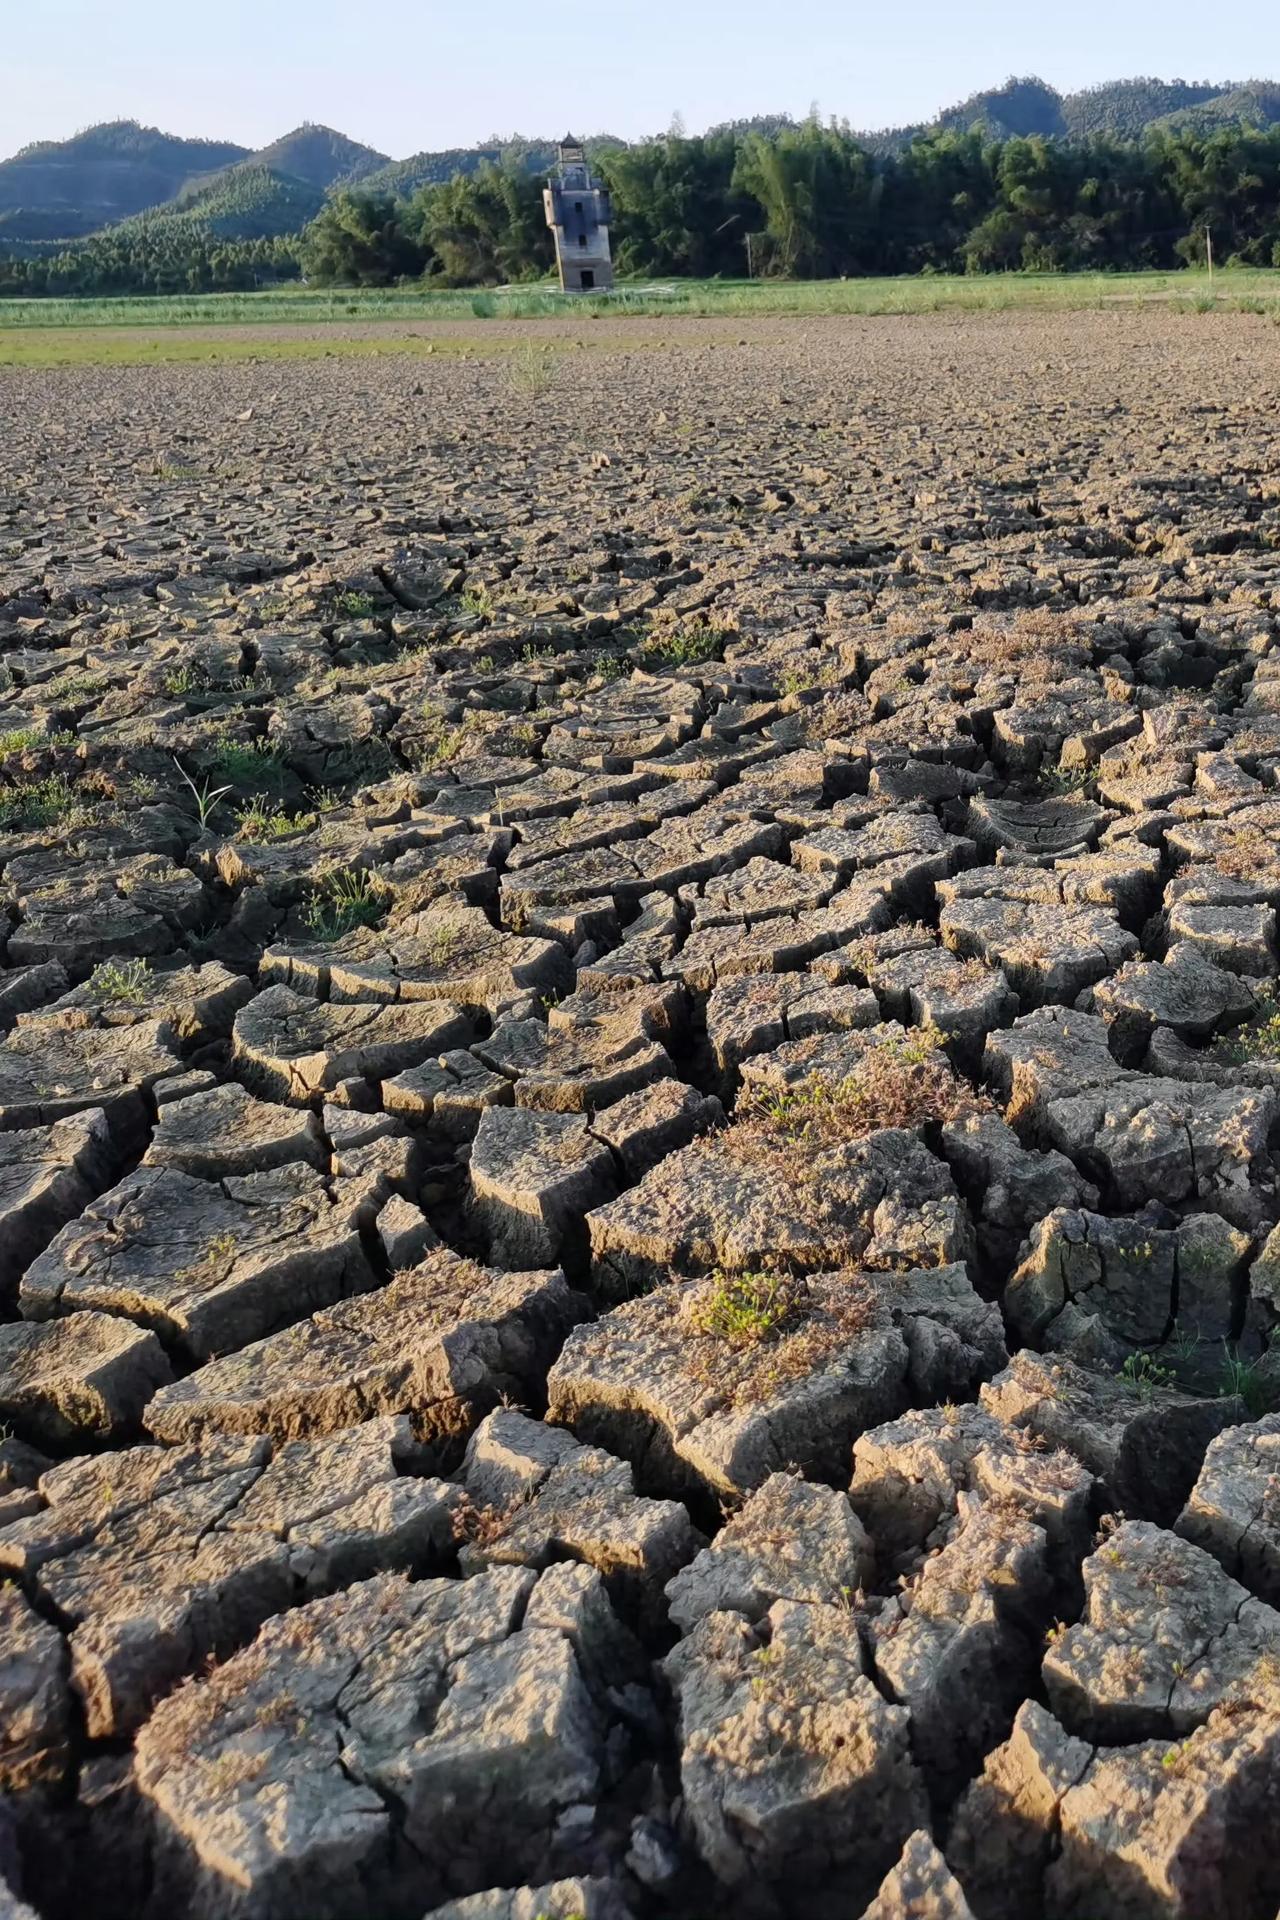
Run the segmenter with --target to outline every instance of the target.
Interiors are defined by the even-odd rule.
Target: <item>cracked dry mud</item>
[[[518,362],[485,352],[497,322],[440,357],[9,375],[0,565],[0,1908],[46,1920],[572,1920],[1275,1920],[1280,1901],[1280,1181],[1280,467],[1280,336],[1256,317],[1118,313],[867,321],[551,324]]]

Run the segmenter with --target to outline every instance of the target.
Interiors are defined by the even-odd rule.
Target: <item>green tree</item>
[[[450,181],[419,190],[405,210],[406,224],[433,262],[435,275],[450,285],[485,285],[538,277],[553,264],[554,244],[544,216],[541,185],[536,179],[507,167],[486,165],[469,175],[456,175]]]
[[[421,274],[429,263],[430,253],[405,221],[405,206],[390,195],[346,190],[337,193],[303,232],[300,249],[301,266],[308,280],[320,285],[336,284],[382,286]]]
[[[733,185],[756,201],[763,219],[766,271],[790,277],[817,278],[868,271],[878,262],[878,218],[884,180],[867,151],[843,131],[811,119],[799,127],[783,129],[773,140],[753,133],[742,143]]]

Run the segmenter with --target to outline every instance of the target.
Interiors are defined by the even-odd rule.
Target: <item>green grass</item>
[[[806,282],[686,280],[626,283],[609,295],[570,296],[544,285],[478,293],[473,290],[279,288],[250,293],[74,299],[19,299],[0,301],[0,328],[219,324],[404,319],[528,318],[625,314],[878,313],[925,312],[943,308],[1080,307],[1128,298],[1193,300],[1209,296],[1209,278],[1199,270],[1154,273],[1002,274],[960,276],[923,275]],[[1254,296],[1280,301],[1280,273],[1269,269],[1231,268],[1215,273],[1212,293],[1218,301]]]
[[[0,299],[0,367],[302,359],[393,354],[511,352],[513,378],[541,386],[542,370],[530,362],[528,333],[504,338],[502,322],[540,320],[588,322],[604,317],[692,316],[733,321],[760,316],[861,316],[1020,309],[1072,310],[1158,303],[1191,313],[1217,307],[1267,313],[1280,322],[1280,272],[1239,267],[1215,273],[1212,289],[1204,272],[926,276],[813,282],[676,280],[621,285],[612,295],[567,296],[548,286],[483,292],[426,290],[418,287],[377,290],[278,288],[255,293],[81,299]],[[372,338],[352,338],[339,330],[343,323],[427,321],[470,322],[467,336],[426,338],[387,331]],[[303,338],[217,335],[221,327],[317,324],[334,330]],[[476,338],[492,327],[493,336],[481,348]]]
[[[730,636],[723,630],[712,627],[699,628],[681,628],[674,633],[650,640],[645,644],[639,656],[642,664],[649,668],[666,666],[679,667],[699,665],[722,658],[724,642]]]
[[[214,755],[213,766],[216,775],[260,798],[283,787],[287,771],[282,754],[274,744],[261,738],[248,742],[226,739],[220,742]]]
[[[334,615],[345,620],[357,621],[371,619],[377,611],[376,603],[369,594],[354,590],[337,593],[333,598],[332,605]]]
[[[61,825],[70,827],[86,825],[96,817],[97,809],[83,798],[65,776],[55,775],[44,780],[17,783],[0,794],[0,830],[22,830]]]
[[[1232,1352],[1224,1339],[1220,1392],[1225,1396],[1238,1396],[1244,1403],[1251,1419],[1257,1419],[1273,1410],[1275,1403],[1273,1384],[1256,1364],[1248,1363]]]
[[[271,802],[260,795],[247,806],[237,809],[237,837],[247,842],[256,843],[278,841],[309,830],[318,824],[318,812],[305,810],[291,813],[279,802]]]
[[[336,941],[357,927],[376,925],[384,916],[390,901],[390,894],[384,883],[366,871],[341,867],[317,878],[314,894],[303,917],[314,940],[326,943]]]
[[[51,735],[36,727],[29,727],[0,731],[0,759],[23,752],[48,749],[73,744],[75,736],[67,732],[58,732]]]

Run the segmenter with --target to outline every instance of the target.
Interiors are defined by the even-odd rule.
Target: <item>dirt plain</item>
[[[812,1920],[1274,1920],[1280,1899],[1280,1239],[1280,331],[1253,315],[1107,314],[447,327],[439,355],[11,373],[0,378],[0,749],[0,1421],[0,1912],[76,1919],[545,1920]]]

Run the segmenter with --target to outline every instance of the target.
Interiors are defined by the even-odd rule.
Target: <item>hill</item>
[[[1280,123],[1280,85],[1266,81],[1251,81],[1240,87],[1211,96],[1203,102],[1181,108],[1153,123],[1154,127],[1205,135],[1226,127],[1245,124],[1263,128]]]
[[[554,166],[557,140],[513,135],[462,148],[426,149],[398,161],[327,126],[305,123],[254,153],[230,142],[178,138],[129,120],[87,128],[66,141],[36,143],[0,164],[0,252],[40,254],[97,233],[154,231],[166,224],[218,238],[252,241],[300,231],[337,187],[355,185],[401,197],[489,164],[506,164],[535,176]],[[1143,77],[1116,81],[1064,95],[1037,76],[1019,76],[946,108],[934,120],[857,136],[879,155],[902,151],[915,136],[935,130],[976,131],[993,140],[1033,135],[1069,141],[1101,137],[1139,141],[1153,130],[1205,134],[1233,125],[1280,125],[1280,83],[1260,79],[1238,84]],[[715,132],[774,134],[791,123],[786,115],[764,115],[727,123]],[[598,154],[626,144],[603,132],[587,139],[588,148]]]
[[[63,142],[39,142],[0,163],[0,239],[42,240],[78,237],[174,198],[193,177],[246,159],[248,150],[233,143],[175,137],[128,120],[92,127]]]
[[[1047,138],[1063,137],[1067,132],[1062,109],[1062,99],[1055,89],[1036,77],[1010,78],[1000,87],[982,91],[942,113],[936,123],[941,129],[955,131],[978,130],[997,140],[1017,136],[1041,135]]]
[[[1140,139],[1157,120],[1221,95],[1223,89],[1210,83],[1191,83],[1142,77],[1106,83],[1063,97],[1062,108],[1066,135],[1076,140],[1106,135],[1128,139]]]
[[[323,193],[338,183],[349,184],[389,164],[389,157],[327,126],[305,123],[271,144],[253,153],[245,164],[306,182]]]
[[[860,136],[874,151],[886,152],[903,149],[917,135],[936,130],[977,131],[996,139],[1037,135],[1070,140],[1108,136],[1123,140],[1140,140],[1158,127],[1205,133],[1230,125],[1251,124],[1266,127],[1280,122],[1280,86],[1266,80],[1241,84],[1139,78],[1109,82],[1065,96],[1036,76],[1012,77],[999,87],[984,90],[943,111],[931,122],[871,132]]]
[[[327,195],[309,181],[262,166],[251,160],[212,176],[169,201],[107,229],[113,237],[129,238],[145,230],[155,237],[169,228],[181,228],[212,237],[242,240],[277,237],[297,233],[317,215]]]
[[[269,145],[217,171],[192,177],[178,194],[146,210],[127,225],[131,228],[143,223],[154,232],[165,222],[179,222],[203,233],[243,241],[299,232],[318,212],[331,188],[355,183],[388,164],[388,157],[326,126],[305,123]]]

